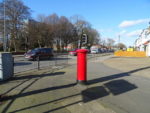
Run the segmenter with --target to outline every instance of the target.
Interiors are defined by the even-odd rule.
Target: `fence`
[[[92,59],[96,59],[103,56],[108,56],[114,54],[111,52],[106,52],[108,53],[104,53],[92,54],[88,54],[87,60],[88,58],[88,60]]]
[[[14,59],[14,73],[16,73],[30,70],[35,69],[40,70],[38,69],[47,68],[56,67],[69,65],[73,65],[77,63],[77,59],[76,58],[78,57],[74,56],[68,56],[68,54],[66,53],[56,53],[53,55],[55,56],[49,59],[33,61],[29,61],[22,56],[15,56]],[[107,56],[113,53],[101,53],[99,54],[88,54],[87,56],[87,60],[93,59],[92,60],[96,61],[100,58],[98,57]]]
[[[59,66],[63,66],[68,65],[68,58],[69,60],[68,55],[67,53],[54,53],[54,57],[47,59],[38,60],[34,61],[30,61],[26,59],[22,56],[14,56],[14,73],[16,73],[30,70],[34,69],[38,69],[38,70],[43,68],[50,67]]]

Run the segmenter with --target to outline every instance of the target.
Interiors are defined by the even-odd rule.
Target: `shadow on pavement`
[[[88,85],[89,85],[101,82],[105,82],[106,81],[115,79],[120,78],[127,76],[131,76],[131,74],[136,72],[139,71],[146,69],[149,69],[150,67],[150,66],[146,67],[137,69],[127,72],[117,74],[111,75],[105,77],[97,78],[92,80],[88,80]]]
[[[5,102],[3,101],[11,100],[3,110],[2,113],[6,113],[9,108],[15,100],[21,97],[29,96],[30,95],[37,94],[50,91],[54,90],[58,90],[59,89],[71,87],[75,85],[76,85],[76,83],[68,84],[66,85],[53,87],[42,89],[32,91],[23,93],[23,91],[30,87],[32,85],[38,80],[40,79],[36,79],[28,85],[19,92],[18,94],[9,96],[2,96],[2,98],[0,98],[0,102]]]
[[[30,75],[24,76],[14,77],[10,80],[17,80],[28,79],[37,78],[50,76],[54,76],[61,75],[65,74],[65,72],[54,72],[56,73],[51,73],[38,75]]]
[[[31,90],[31,92],[23,93],[23,92],[36,82],[42,78],[46,76],[52,76],[64,74],[66,72],[55,72],[57,73],[52,73],[40,75],[31,75],[25,76],[15,77],[12,79],[10,79],[15,81],[16,79],[17,81],[20,80],[25,79],[24,81],[18,84],[7,91],[5,93],[1,94],[0,95],[0,103],[3,103],[4,101],[11,100],[3,110],[2,113],[6,113],[9,108],[12,104],[17,98],[22,97],[29,95],[36,94],[41,92],[41,93],[49,90],[49,91],[51,90],[58,89],[62,87],[62,88],[69,87],[69,85],[66,85],[58,87],[54,87],[38,90],[36,90],[32,92]],[[25,88],[21,89],[19,93],[15,95],[10,95],[6,96],[6,94],[18,87],[23,84],[27,82],[27,81],[31,80],[32,80],[32,82],[24,87]],[[1,83],[6,83],[6,81],[5,81]],[[36,78],[37,79],[32,79],[32,78]]]
[[[114,95],[117,95],[128,92],[129,91],[133,90],[137,88],[137,86],[136,86],[133,84],[132,84],[125,80],[121,79],[122,80],[116,80],[108,82],[109,83],[104,84],[104,88],[105,86],[109,91],[111,93]]]
[[[95,83],[104,82],[110,80],[111,80],[123,77],[127,76],[131,76],[127,73],[119,73],[121,74],[110,75],[105,77],[97,78],[92,80],[88,80],[88,85],[97,84]]]
[[[145,67],[133,70],[128,72],[130,74],[134,73],[135,72],[143,70],[148,69],[150,68],[150,66],[146,66],[148,67]]]
[[[102,98],[111,94],[116,95],[114,96],[121,94],[122,94],[135,89],[138,88],[135,85],[130,83],[125,80],[121,80],[123,79],[119,80],[116,80],[108,82],[101,86],[99,86],[88,88],[84,90],[79,93],[72,95],[68,96],[53,100],[42,103],[36,105],[30,106],[24,108],[18,109],[14,111],[13,111],[9,113],[20,112],[26,110],[35,108],[41,106],[49,104],[55,102],[66,99],[73,98],[80,95],[82,96],[82,99],[80,100],[75,100],[71,102],[68,104],[60,106],[57,107],[44,112],[45,113],[53,112],[70,106],[80,103],[85,103],[95,100]],[[61,87],[58,88],[58,89],[60,88],[71,87],[73,87],[71,86],[76,84],[74,84],[70,85],[72,84]],[[25,95],[27,94],[23,95],[23,96],[27,96],[29,94]],[[33,93],[31,94],[35,94],[37,93]],[[57,88],[54,88],[56,90]]]
[[[76,94],[64,97],[57,99],[49,101],[35,105],[24,108],[20,109],[10,112],[11,113],[18,112],[29,109],[32,109],[36,107],[44,105],[58,101],[65,100],[63,99],[73,98],[81,94],[79,93]],[[57,108],[52,110],[53,111],[63,108],[65,106],[62,107],[61,105],[61,108]],[[68,104],[68,106],[69,106],[69,105]]]
[[[83,100],[83,102],[87,102],[98,99],[99,98],[101,98],[105,96],[109,95],[109,91],[108,93],[105,88],[102,86],[97,86],[95,87],[89,88],[85,90],[84,90],[81,92]]]
[[[52,102],[64,99],[70,98],[74,98],[74,96],[82,95],[82,99],[78,101],[74,100],[74,101],[70,103],[65,105],[59,106],[53,109],[51,109],[45,112],[45,113],[52,112],[57,110],[62,109],[66,107],[71,106],[75,104],[77,104],[81,102],[87,103],[88,102],[102,98],[107,96],[111,94],[115,96],[131,91],[139,87],[123,79],[118,79],[116,78],[121,78],[126,76],[130,76],[130,74],[131,74],[138,71],[150,68],[150,67],[145,67],[143,68],[142,68],[130,71],[129,72],[112,75],[105,77],[98,78],[91,80],[88,81],[88,85],[90,86],[90,85],[105,81],[105,83],[100,86],[93,87],[85,89],[86,90],[81,90],[81,93],[77,94],[75,94],[57,99],[31,106],[30,106],[13,111],[13,112],[17,112],[25,110],[34,108],[35,107],[39,107],[39,106],[48,104]],[[5,107],[2,113],[6,113],[9,108],[14,101],[18,98],[27,96],[41,93],[50,91],[55,90],[72,87],[76,85],[76,83],[74,83],[58,86],[50,87],[42,89],[35,90],[27,92],[24,92],[25,88],[26,89],[38,80],[39,80],[38,77],[43,77],[43,75],[37,75],[36,77],[32,77],[36,75],[31,75],[27,77],[17,78],[15,79],[18,80],[28,78],[37,78],[32,83],[28,85],[20,91],[21,92],[15,95],[5,97],[0,99],[0,101],[4,101],[11,100],[9,104]],[[60,74],[64,74],[65,73],[61,73]],[[55,75],[59,74],[59,73],[58,73]],[[51,75],[46,75],[49,76]],[[118,80],[115,80],[116,79]],[[107,81],[109,82],[106,82]]]
[[[16,99],[17,98],[11,98],[11,100],[6,106],[1,113],[7,113],[7,111],[14,102]],[[21,90],[18,94],[19,95],[23,93],[21,92],[23,92],[37,81],[40,79],[36,79],[34,80],[29,84],[22,89]],[[10,97],[8,96],[0,96],[3,98],[0,98],[0,102],[3,102],[3,99]]]
[[[107,95],[112,94],[116,96],[117,95],[122,94],[135,89],[138,87],[136,86],[133,84],[132,84],[125,80],[121,79],[122,80],[114,80],[106,83],[101,86],[92,87],[85,90],[81,93],[83,97],[83,102],[87,102],[95,100],[101,98],[105,96],[109,96]]]
[[[76,83],[69,84],[61,86],[51,87],[43,89],[36,90],[28,92],[23,93],[23,91],[24,91],[28,88],[38,80],[40,79],[36,79],[28,85],[19,92],[18,94],[10,96],[5,96],[1,98],[0,97],[0,102],[5,102],[3,101],[11,100],[3,110],[1,113],[6,113],[7,111],[15,100],[21,97],[29,96],[30,95],[37,94],[50,91],[54,90],[58,90],[59,89],[71,87],[76,85]],[[66,96],[65,98],[67,98]]]
[[[7,81],[0,82],[0,84],[7,83],[7,82],[12,81],[13,81],[17,80],[18,83],[18,80],[23,80],[24,81],[20,81],[22,82],[20,83],[6,91],[5,93],[1,94],[0,95],[5,95],[14,89],[18,87],[28,81],[34,78],[39,78],[40,79],[44,77],[50,76],[61,75],[62,75],[66,72],[54,72],[56,73],[51,73],[39,75],[32,75],[24,76],[14,77],[8,80],[10,81],[7,80]],[[26,80],[24,80],[24,79],[25,79]],[[1,100],[1,99],[0,98],[0,100]]]
[[[60,86],[56,86],[47,88],[41,89],[36,90],[23,93],[19,94],[21,93],[15,95],[4,97],[0,100],[2,103],[2,101],[11,100],[11,99],[23,97],[35,94],[37,94],[50,91],[54,90],[58,90],[59,89],[71,87],[77,84],[75,83],[71,83],[73,84],[69,84]]]
[[[9,79],[4,81],[0,81],[0,84],[4,84],[11,81],[19,80],[28,79],[39,78],[44,77],[53,76],[62,75],[66,73],[64,72],[55,72],[53,73],[44,74],[36,75],[30,75],[20,76],[16,76],[12,77]]]

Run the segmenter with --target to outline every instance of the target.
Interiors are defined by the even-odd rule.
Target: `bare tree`
[[[113,39],[109,38],[107,38],[107,42],[105,43],[107,43],[107,47],[111,49],[114,45],[115,41]]]
[[[88,45],[91,46],[94,44],[100,44],[100,39],[101,41],[99,32],[95,29],[91,28],[87,28],[86,31],[87,36],[88,34]]]
[[[75,29],[73,25],[69,20],[69,19],[64,16],[61,16],[59,22],[59,28],[60,40],[61,44],[60,42],[61,46],[60,44],[62,50],[64,48],[62,47],[69,45],[67,44],[72,43],[76,41],[77,41],[76,32],[73,30]]]
[[[30,9],[26,6],[24,4],[21,0],[6,0],[1,3],[0,4],[0,11],[1,15],[2,15],[4,11],[4,7],[3,6],[5,5],[5,15],[6,27],[8,28],[6,28],[8,32],[9,35],[10,33],[10,47],[12,46],[16,52],[18,48],[17,45],[19,37],[19,35],[18,35],[22,28],[24,24],[24,21],[30,17]],[[1,20],[4,20],[4,16],[0,16],[2,17]],[[5,4],[4,3],[5,1]]]
[[[25,50],[31,49],[35,47],[39,47],[38,42],[38,35],[39,31],[38,30],[38,22],[32,19],[28,20],[25,24],[25,26],[23,30],[21,31],[23,31],[24,41]]]
[[[50,25],[51,25],[51,30],[53,34],[53,36],[52,34],[54,44],[56,44],[57,50],[60,50],[60,42],[59,29],[59,16],[58,15],[54,13],[54,14],[49,15],[46,19],[45,22]]]
[[[37,21],[42,23],[46,23],[47,17],[43,14],[39,14],[37,17]]]
[[[74,15],[76,16],[71,17],[71,21],[73,24],[75,29],[78,36],[78,40],[80,41],[79,45],[80,49],[82,45],[81,38],[82,40],[82,36],[85,32],[87,34],[90,28],[91,28],[91,24],[83,19],[84,18],[78,15]]]
[[[54,29],[54,24],[53,24],[47,20],[50,18],[43,16],[45,15],[39,15],[38,18],[38,22],[37,26],[38,24],[37,32],[38,30],[38,35],[37,39],[38,41],[39,47],[52,47],[52,45],[54,37],[54,31],[53,27]]]
[[[126,48],[126,45],[122,43],[118,43],[118,48],[122,50],[124,48]]]

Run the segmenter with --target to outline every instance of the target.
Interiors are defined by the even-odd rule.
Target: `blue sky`
[[[135,40],[138,36],[142,29],[148,27],[148,23],[150,20],[150,0],[23,0],[26,6],[27,5],[32,11],[32,17],[36,19],[37,15],[40,14],[49,15],[53,13],[55,13],[59,15],[60,16],[65,16],[69,18],[70,17],[76,15],[81,15],[86,20],[91,23],[93,28],[97,29],[100,33],[102,38],[106,39],[109,38],[113,38],[117,43],[118,41],[118,35],[120,35],[120,42],[124,43],[128,46],[133,45]]]

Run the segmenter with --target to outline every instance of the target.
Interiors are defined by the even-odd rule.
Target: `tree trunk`
[[[39,40],[38,39],[39,48],[41,48],[41,45]]]
[[[13,41],[15,52],[17,52],[17,49],[15,39]]]
[[[8,51],[11,52],[11,48],[12,42],[11,39],[9,43],[9,47]]]
[[[60,51],[60,43],[58,39],[57,41],[57,51],[61,52]]]

